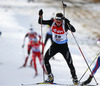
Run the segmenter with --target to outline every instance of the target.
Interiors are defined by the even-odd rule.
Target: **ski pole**
[[[41,16],[41,39],[43,45],[43,34],[42,25],[42,21],[43,17],[42,19],[43,16]],[[45,81],[45,73],[43,68],[43,81]],[[42,57],[43,59],[42,58],[43,62],[43,67],[44,65],[44,57],[42,52]],[[42,50],[43,52],[43,46],[42,44]]]
[[[62,0],[63,10],[63,14],[65,18],[65,9],[67,6],[67,5],[63,3],[63,2]]]
[[[72,34],[72,30],[71,32],[73,37],[81,53],[89,69],[91,73],[92,73],[91,69],[83,53],[75,37],[73,33]],[[93,77],[96,83],[96,86],[98,84],[94,76]],[[69,24],[67,24],[70,30],[71,30]]]
[[[95,58],[90,65],[90,68],[91,66],[97,58],[100,53],[100,51],[96,56]],[[88,70],[89,69],[88,67],[82,76],[79,81],[81,80]]]

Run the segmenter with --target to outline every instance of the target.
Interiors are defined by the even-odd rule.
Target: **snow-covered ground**
[[[34,76],[34,68],[28,67],[20,69],[18,68],[23,65],[25,58],[25,57],[27,54],[26,47],[27,49],[27,41],[25,49],[22,49],[22,47],[23,39],[26,33],[29,29],[31,24],[33,25],[34,30],[38,32],[39,34],[41,30],[40,31],[41,26],[38,23],[38,11],[41,9],[45,10],[44,11],[44,19],[49,19],[53,16],[55,15],[56,12],[62,12],[61,4],[58,3],[58,8],[57,6],[57,2],[54,7],[54,4],[40,3],[37,2],[33,3],[28,3],[23,0],[22,4],[13,2],[11,3],[6,4],[6,2],[0,3],[0,30],[2,33],[2,35],[0,37],[0,86],[21,86],[22,83],[26,84],[30,84],[43,81],[43,74],[42,69],[37,59],[38,74],[39,74],[35,79]],[[84,23],[88,23],[88,25],[90,25],[88,21],[89,17],[90,14],[88,14],[86,19],[85,20],[86,16],[82,15],[79,16],[79,14],[85,14],[87,9],[89,13],[93,8],[96,12],[92,15],[98,15],[96,14],[100,13],[100,4],[96,4],[90,5],[92,8],[88,8],[87,5],[82,8],[81,7],[81,12],[83,9],[83,13],[80,12],[80,9],[73,7],[73,5],[69,4],[71,7],[67,8],[66,11],[66,17],[71,21],[72,25],[76,28],[77,32],[75,33],[74,34],[89,64],[92,62],[96,55],[99,51],[99,47],[96,44],[96,40],[100,37],[98,37],[91,31],[87,30],[87,26],[86,29],[81,21],[81,19]],[[55,82],[69,84],[73,83],[72,82],[72,81],[69,69],[63,58],[61,54],[59,54],[59,53],[55,55],[56,60],[51,60],[52,70],[55,78]],[[70,32],[69,32],[68,36],[69,42],[69,46],[72,56],[74,65],[75,65],[76,70],[78,78],[80,79],[80,78],[87,68],[87,66],[76,44],[74,39]],[[100,82],[100,71],[99,69],[95,75],[95,76],[98,83]],[[91,72],[87,72],[85,76],[83,77],[82,81],[86,80],[88,77],[90,73]],[[43,39],[45,36],[45,34],[47,30],[43,25],[43,32],[44,34]],[[92,80],[91,84],[95,84],[95,82],[96,81]],[[50,45],[48,45],[47,44],[45,52],[47,49]],[[75,15],[75,10],[77,10],[76,14]],[[95,63],[93,64],[92,69]],[[28,60],[28,64],[29,66],[29,62]],[[50,41],[49,39],[48,44]],[[99,22],[98,20],[97,24]],[[47,76],[44,77],[47,78]],[[94,30],[97,31],[99,30]]]

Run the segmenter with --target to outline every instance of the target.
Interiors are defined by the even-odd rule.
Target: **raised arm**
[[[43,10],[41,10],[43,9],[39,10],[39,17],[38,22],[39,24],[50,25],[51,26],[53,22],[52,18],[51,20],[43,20]]]

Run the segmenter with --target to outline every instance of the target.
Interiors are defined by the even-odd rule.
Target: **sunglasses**
[[[62,21],[62,19],[56,19],[54,20],[61,21]]]
[[[63,20],[58,20],[57,18],[56,22],[59,23],[63,22],[61,21]]]

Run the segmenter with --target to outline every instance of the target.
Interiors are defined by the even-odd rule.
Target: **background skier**
[[[23,67],[25,67],[27,63],[30,53],[29,51],[30,47],[30,43],[29,45],[30,41],[32,41],[32,39],[37,37],[38,35],[39,39],[40,40],[41,40],[41,36],[34,31],[33,28],[30,28],[28,33],[25,34],[27,35],[25,35],[22,47],[23,49],[25,45],[25,40],[27,36],[29,40],[27,51],[27,55],[28,54],[25,60],[25,64],[24,62]],[[31,59],[30,66],[32,65],[32,61]]]
[[[90,83],[91,82],[94,75],[100,66],[100,56],[98,56],[98,58],[94,67],[91,74],[89,76],[87,80],[82,83],[84,85],[86,85]],[[100,47],[100,39],[98,39],[97,43]]]
[[[37,70],[36,62],[36,58],[37,56],[42,67],[46,74],[47,72],[46,73],[45,69],[43,65],[43,60],[40,50],[40,45],[42,45],[43,47],[42,54],[44,50],[44,45],[44,44],[37,40],[37,38],[33,38],[32,41],[29,42],[29,47],[30,45],[29,49],[29,53],[31,49],[32,51],[32,58],[35,71],[35,75],[36,77],[38,73]]]

